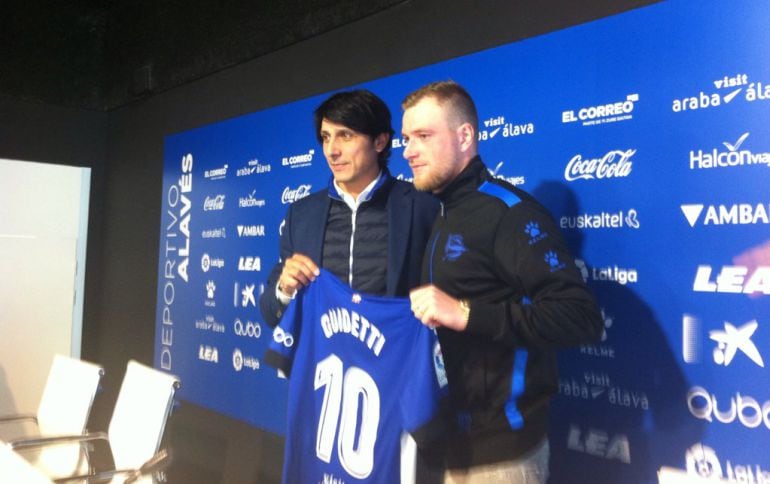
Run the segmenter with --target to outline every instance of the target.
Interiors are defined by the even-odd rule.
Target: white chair
[[[46,475],[32,465],[4,444],[0,444],[0,483],[7,483],[42,484],[52,484]]]
[[[74,358],[55,354],[39,404],[37,413],[33,415],[22,414],[0,417],[1,430],[0,435],[5,440],[18,441],[26,439],[64,435],[81,434],[85,431],[92,405],[104,372],[103,367]],[[32,464],[49,474],[75,472],[79,467],[80,448],[78,444],[61,445],[24,455]],[[33,424],[32,432],[19,432],[21,423]]]
[[[128,365],[107,431],[62,437],[43,438],[10,444],[18,451],[69,442],[86,443],[104,439],[108,442],[116,469],[138,469],[158,452],[168,416],[172,407],[174,394],[181,384],[178,377],[131,360]]]
[[[23,414],[0,416],[0,437],[6,440],[23,436],[13,434],[10,424],[18,424],[24,422],[30,422],[35,425],[34,436],[66,435],[84,432],[92,405],[104,370],[100,366],[77,359],[55,354],[36,414]]]

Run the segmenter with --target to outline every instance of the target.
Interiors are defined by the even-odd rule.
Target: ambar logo
[[[749,203],[739,203],[730,205],[724,204],[715,205],[693,204],[684,204],[680,206],[681,210],[690,226],[702,225],[706,226],[711,225],[745,225],[770,224],[770,218],[767,213],[770,213],[770,204],[760,203],[753,204]],[[705,210],[704,218],[700,219]]]

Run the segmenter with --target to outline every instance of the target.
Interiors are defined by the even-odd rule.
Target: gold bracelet
[[[470,304],[468,300],[466,299],[462,299],[459,301],[460,307],[460,308],[463,313],[464,322],[467,324],[469,322],[470,310]]]

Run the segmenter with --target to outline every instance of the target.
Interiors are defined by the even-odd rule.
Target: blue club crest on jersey
[[[559,262],[557,254],[553,251],[549,251],[544,255],[544,260],[549,264],[550,272],[555,272],[565,268],[566,264]]]
[[[461,257],[467,250],[464,244],[462,235],[458,234],[448,234],[447,240],[444,251],[443,261],[455,261]]]
[[[524,231],[530,237],[528,241],[529,245],[532,245],[548,237],[548,232],[542,232],[537,221],[531,221],[526,224]]]

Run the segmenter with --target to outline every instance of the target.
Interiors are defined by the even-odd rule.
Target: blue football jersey
[[[409,299],[378,297],[356,293],[327,271],[321,270],[320,276],[296,296],[287,309],[275,331],[265,361],[289,374],[288,424],[283,475],[283,483],[393,483],[399,481],[401,434],[408,431],[419,444],[435,438],[440,430],[439,407],[446,394],[446,379],[439,345],[435,332],[421,324],[411,313]]]

